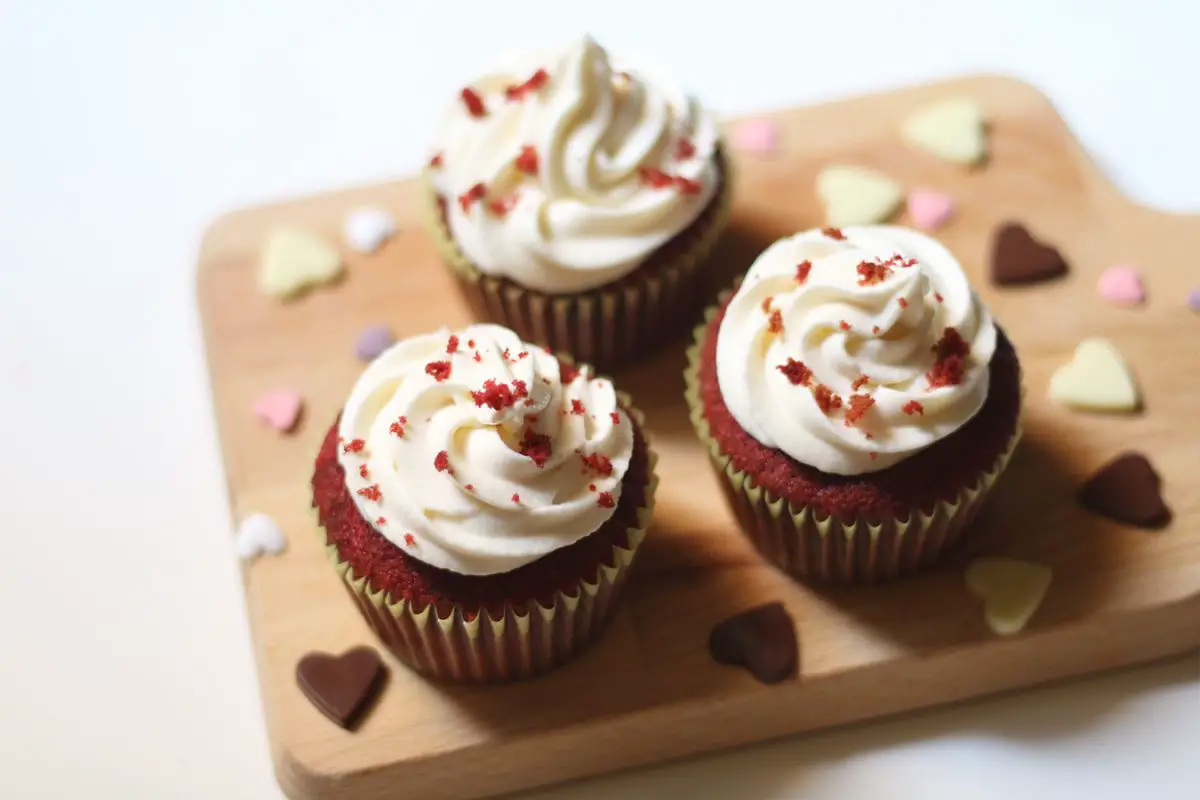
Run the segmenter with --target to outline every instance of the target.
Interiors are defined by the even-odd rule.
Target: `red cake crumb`
[[[435,468],[438,472],[449,472],[453,475],[453,471],[450,466],[447,451],[443,450],[436,454],[433,464]]]
[[[414,536],[410,533],[405,533],[403,539],[407,547],[412,548],[416,546],[416,541]]]
[[[526,398],[528,395],[528,387],[526,381],[519,379],[515,379],[512,381],[513,393],[514,398],[519,399]]]
[[[447,354],[455,354],[459,348],[459,338],[455,335],[451,335],[449,338],[446,349]]]
[[[888,262],[872,262],[864,260],[858,264],[856,270],[859,276],[858,286],[864,286],[875,285],[883,282],[893,273]]]
[[[942,387],[960,384],[965,374],[966,359],[970,352],[970,346],[953,327],[947,327],[933,349],[935,357],[934,367],[926,375],[930,390]]]
[[[481,354],[477,351],[475,351],[473,356],[473,360],[476,362],[481,362],[482,358]]]
[[[443,382],[449,378],[451,374],[451,365],[449,361],[434,361],[425,365],[425,372],[432,377],[439,383]]]
[[[837,394],[832,392],[829,387],[823,384],[818,384],[813,391],[814,398],[818,406],[823,413],[828,414],[833,410],[842,407],[842,398]]]
[[[443,152],[436,152],[431,158],[429,162],[429,167],[434,168],[440,168],[443,164]]]
[[[638,168],[639,177],[642,183],[653,188],[665,188],[673,185],[674,181],[672,177],[658,168],[649,166],[643,166]]]
[[[768,328],[769,332],[777,334],[782,333],[784,328],[783,324],[782,315],[780,311],[777,308],[770,313],[768,321]]]
[[[529,351],[523,351],[518,353],[517,360],[523,360],[529,356]]]
[[[857,391],[870,382],[870,378],[866,374],[861,374],[851,385],[852,391]]]
[[[685,160],[694,156],[696,149],[692,141],[686,137],[682,137],[677,143],[675,151],[675,158],[678,160]]]
[[[859,517],[873,522],[892,517],[906,519],[918,509],[930,514],[939,500],[953,500],[963,486],[972,485],[979,474],[991,467],[1015,431],[1020,408],[1020,369],[1016,354],[1009,340],[999,328],[995,352],[989,364],[989,393],[980,411],[962,427],[925,449],[885,469],[858,475],[832,475],[801,463],[781,451],[765,447],[739,426],[724,402],[716,376],[716,340],[726,312],[723,306],[709,327],[701,348],[698,381],[702,412],[721,451],[732,459],[734,468],[749,473],[761,488],[798,506],[811,506],[819,516],[833,515],[848,521]]]
[[[549,73],[543,68],[539,68],[527,80],[520,84],[506,87],[505,92],[506,99],[510,101],[518,100],[522,100],[529,94],[537,91],[544,87],[549,80]]]
[[[772,306],[774,297],[772,296],[767,296],[762,302],[760,306],[764,314],[769,315],[773,310]]]
[[[511,502],[515,504],[520,504],[520,498],[518,493],[514,493],[511,497]]]
[[[536,175],[538,171],[538,156],[535,148],[530,145],[524,145],[514,162],[516,168],[521,172],[528,175]]]
[[[520,197],[519,193],[513,192],[503,197],[488,201],[486,205],[489,212],[495,216],[500,217],[506,216],[516,205],[519,201]]]
[[[468,348],[474,349],[476,345],[474,339],[469,339],[467,343]]]
[[[613,471],[613,466],[610,459],[606,456],[600,453],[594,453],[590,455],[579,454],[583,463],[585,472],[589,471],[601,476],[610,476]]]
[[[851,331],[851,326],[846,320],[840,320],[839,325],[840,329],[844,331]]]
[[[840,241],[847,239],[840,228],[832,227],[821,228],[822,234],[832,239]]]
[[[543,468],[551,456],[553,451],[552,438],[548,435],[534,431],[532,427],[527,426],[524,431],[520,449],[521,454],[531,459],[538,468]]]
[[[467,87],[461,90],[460,97],[471,117],[480,118],[487,115],[487,111],[483,101],[479,94],[473,88]]]
[[[364,463],[359,466],[359,476],[365,480],[369,478],[369,470],[367,464]]]
[[[473,203],[478,200],[482,200],[486,195],[486,185],[481,182],[474,185],[457,198],[463,212],[468,213]]]
[[[358,453],[362,452],[365,446],[365,440],[357,438],[343,445],[343,453]]]
[[[627,546],[627,530],[637,526],[637,508],[644,503],[650,475],[646,443],[638,427],[634,427],[634,449],[615,512],[597,531],[532,563],[511,572],[485,576],[466,576],[436,568],[420,561],[377,532],[359,513],[350,499],[337,454],[336,422],[325,438],[313,473],[313,502],[326,533],[326,541],[336,547],[339,558],[353,567],[355,574],[365,576],[372,591],[388,592],[395,600],[408,599],[420,610],[433,604],[444,617],[455,604],[471,615],[485,609],[496,619],[507,606],[526,610],[536,601],[548,606],[556,593],[572,590],[580,580],[593,581],[601,565],[612,565],[612,548]]]
[[[359,489],[355,492],[369,501],[379,502],[382,496],[378,484],[373,484]]]
[[[585,407],[579,399],[571,399],[571,414],[581,416],[586,413]]]
[[[614,425],[618,425],[620,422],[620,416],[618,412],[615,411],[610,413],[611,420]]]
[[[808,386],[813,372],[802,362],[789,357],[786,364],[777,366],[777,369],[784,374],[791,384],[802,386]]]
[[[674,179],[675,184],[682,195],[694,195],[699,194],[702,190],[702,184],[694,180],[681,176],[676,176]]]
[[[904,297],[898,298],[898,303],[902,309],[907,309],[909,305],[907,300]]]
[[[923,416],[924,410],[922,404],[915,399],[904,404],[901,409],[905,414],[910,415],[918,414]]]
[[[464,486],[464,490],[473,492],[474,488],[473,484],[468,483]]]
[[[812,268],[812,262],[809,260],[804,260],[799,263],[796,269],[795,280],[797,284],[804,284],[806,281]]]
[[[873,334],[878,334],[881,332],[881,328],[878,326],[873,326],[872,330]]]
[[[844,422],[847,427],[852,427],[858,423],[866,415],[868,411],[875,403],[874,399],[870,395],[864,394],[851,394],[847,400],[847,408],[844,418]]]
[[[615,505],[615,500],[613,494],[610,492],[604,491],[606,492],[600,492],[597,497],[597,505],[602,508],[613,508]]]
[[[476,405],[480,407],[486,405],[494,410],[499,411],[514,406],[517,400],[524,396],[525,392],[518,394],[506,384],[499,383],[493,379],[489,378],[484,382],[482,390],[470,392]],[[522,382],[517,391],[525,386]]]
[[[377,526],[382,526],[387,524],[387,521],[385,517],[381,516],[374,521]]]

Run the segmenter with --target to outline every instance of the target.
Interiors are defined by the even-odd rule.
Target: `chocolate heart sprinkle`
[[[717,624],[711,631],[708,646],[711,657],[720,664],[743,667],[762,683],[769,684],[779,683],[794,675],[798,661],[798,644],[793,620],[780,602],[774,602],[743,611]]]
[[[299,662],[296,669],[297,682],[302,692],[321,712],[338,725],[348,730],[352,730],[382,688],[386,674],[386,670],[377,652],[372,647],[362,646],[350,650],[338,656],[317,652],[307,654]]]
[[[1036,240],[1026,228],[1019,223],[1010,221],[1003,224],[994,233],[992,250],[991,271],[992,281],[998,285],[1015,285],[1041,282],[1065,275],[1069,268],[1059,251]]]
[[[1172,516],[1160,493],[1160,478],[1147,458],[1140,453],[1128,452],[1119,456],[1101,468],[1084,483],[1079,492],[1079,502],[1084,508],[1111,519],[1149,529],[1162,528],[1170,522]]]

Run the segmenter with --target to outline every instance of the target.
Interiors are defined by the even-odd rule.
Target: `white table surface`
[[[443,2],[66,2],[0,1],[0,389],[0,527],[6,542],[0,586],[0,798],[279,798],[268,757],[193,298],[193,263],[206,222],[229,207],[403,175],[422,162],[435,110],[499,49],[592,32],[614,52],[651,54],[721,111],[744,111],[819,99],[966,71],[991,70],[1020,74],[1043,88],[1117,183],[1139,200],[1179,210],[1200,210],[1199,9],[1177,0],[1130,2],[728,2],[718,14],[694,3],[603,0],[592,3]],[[1044,690],[597,780],[536,794],[543,799],[614,797],[886,798],[1130,797],[1183,798],[1200,786],[1200,671],[1195,657]]]

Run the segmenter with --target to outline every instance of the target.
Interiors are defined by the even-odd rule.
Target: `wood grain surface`
[[[962,578],[968,553],[955,553],[942,569],[897,584],[866,588],[806,589],[764,564],[739,535],[688,421],[681,389],[685,340],[614,376],[646,412],[663,476],[656,515],[622,608],[604,638],[577,661],[541,680],[507,687],[471,688],[429,684],[394,662],[380,702],[356,734],[335,727],[298,691],[296,662],[311,649],[335,652],[373,640],[323,555],[310,507],[308,479],[318,443],[362,367],[353,356],[354,337],[368,323],[389,323],[400,337],[470,320],[418,223],[416,181],[404,181],[234,212],[214,223],[202,242],[197,291],[234,517],[261,510],[274,516],[289,536],[287,553],[246,566],[243,578],[278,780],[296,798],[466,797],[495,794],[982,695],[1165,656],[1200,646],[1200,348],[1200,318],[1185,307],[1200,246],[1200,220],[1151,212],[1123,198],[1108,184],[1043,95],[1017,80],[987,75],[773,114],[782,127],[781,154],[773,159],[737,154],[734,222],[713,260],[711,289],[723,286],[775,238],[822,223],[812,184],[818,168],[835,161],[878,167],[907,185],[948,190],[960,203],[956,220],[939,232],[1019,348],[1029,391],[1025,439],[977,524],[985,528],[978,551],[1052,564],[1056,578],[1029,629],[1011,639],[992,636]],[[338,242],[343,215],[364,203],[388,208],[403,231],[377,255],[348,255],[344,281],[284,304],[263,296],[254,288],[257,253],[269,231],[280,223],[311,229]],[[710,660],[704,647],[710,626],[734,611],[775,598],[784,602],[798,625],[802,660],[798,680],[771,687]],[[1081,338],[1098,333],[1113,340],[1132,363],[1145,399],[1145,414],[1120,417],[1071,413],[1048,403],[1046,381]],[[1135,530],[1091,516],[1072,501],[1077,483],[1111,456],[1132,446],[1145,451],[1159,468],[1176,521],[1162,533]],[[990,123],[990,161],[985,168],[965,171],[903,146],[897,131],[903,115],[926,100],[962,95],[979,101]],[[997,222],[1016,218],[1063,251],[1073,268],[1068,279],[1044,286],[997,290],[984,280],[986,245]],[[296,387],[308,404],[297,433],[281,438],[249,413],[256,394],[274,387]],[[1120,309],[1100,301],[1094,290],[1099,271],[1119,261],[1142,266],[1149,300],[1141,309]]]

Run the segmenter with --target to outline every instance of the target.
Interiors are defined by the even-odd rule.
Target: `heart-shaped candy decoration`
[[[933,231],[943,226],[953,215],[955,205],[953,199],[947,194],[924,188],[916,188],[911,191],[907,197],[906,208],[914,226],[920,230]]]
[[[998,635],[1011,635],[1022,630],[1042,603],[1052,578],[1052,569],[1043,565],[1006,558],[982,558],[974,560],[968,567],[965,576],[967,588],[984,602],[985,619],[989,628]]]
[[[257,397],[252,406],[253,413],[271,427],[281,432],[289,432],[295,428],[303,407],[303,400],[298,392],[288,389],[274,389],[266,392]]]
[[[382,688],[386,672],[378,653],[371,647],[363,646],[351,649],[339,656],[316,652],[305,655],[297,665],[296,676],[299,687],[305,695],[321,712],[338,725],[348,730],[353,729],[367,708]]]
[[[751,118],[740,121],[733,126],[730,135],[731,140],[736,148],[748,153],[767,156],[775,154],[778,148],[779,134],[778,127],[774,121],[766,118]]]
[[[1077,347],[1071,361],[1058,368],[1051,377],[1048,394],[1052,400],[1075,409],[1115,412],[1137,411],[1140,406],[1140,397],[1130,370],[1117,348],[1106,339],[1092,338],[1083,341]]]
[[[355,354],[361,360],[370,362],[390,347],[396,340],[390,328],[382,325],[372,325],[362,330],[356,340],[355,347]]]
[[[841,165],[832,165],[821,169],[816,180],[816,191],[824,206],[826,220],[829,225],[839,227],[874,224],[884,221],[894,213],[903,199],[903,193],[899,184],[881,173],[864,167]]]
[[[715,626],[710,633],[708,647],[711,657],[720,664],[743,667],[762,683],[770,684],[779,683],[795,674],[798,661],[798,646],[794,622],[782,604],[777,602],[756,607],[732,616]]]
[[[269,515],[261,513],[255,513],[246,517],[239,526],[235,542],[236,553],[243,560],[251,560],[263,554],[276,555],[284,551],[286,547],[286,539],[282,531]]]
[[[991,268],[991,279],[998,285],[1013,285],[1039,282],[1059,277],[1066,274],[1068,270],[1066,262],[1057,250],[1036,240],[1024,226],[1015,222],[1007,222],[998,228],[993,237]]]
[[[344,226],[344,235],[347,242],[352,248],[361,253],[372,253],[379,249],[396,231],[396,222],[387,211],[377,208],[367,207],[358,209],[347,216]]]
[[[1100,296],[1105,299],[1121,305],[1137,305],[1142,303],[1146,297],[1141,277],[1137,270],[1131,266],[1120,265],[1109,268],[1102,273],[1099,279],[1097,289]]]
[[[259,266],[258,283],[260,290],[267,294],[281,298],[288,298],[311,286],[334,281],[341,274],[342,264],[338,251],[320,238],[306,232],[284,228],[274,231],[269,237],[262,253]]]
[[[982,113],[976,103],[963,99],[954,99],[930,104],[912,113],[902,124],[902,137],[910,144],[926,151],[938,158],[952,163],[971,165],[980,162],[986,154],[986,140]]]
[[[1085,482],[1079,491],[1079,502],[1084,508],[1117,521],[1152,529],[1166,527],[1172,516],[1161,495],[1160,478],[1147,458],[1140,453],[1130,452],[1122,454],[1102,467]]]

